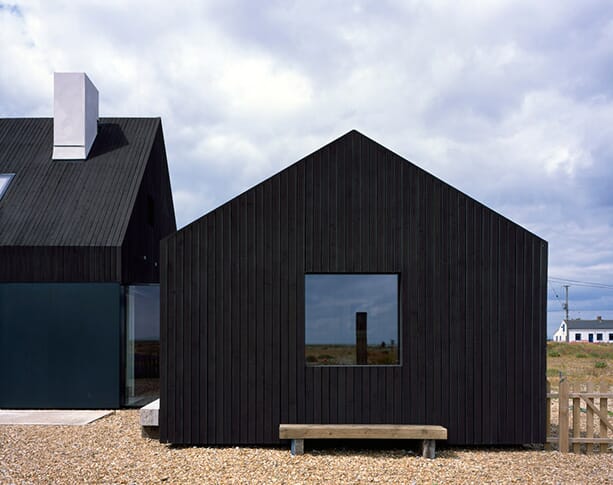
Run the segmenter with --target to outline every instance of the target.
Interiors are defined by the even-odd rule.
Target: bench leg
[[[304,453],[304,440],[302,439],[292,439],[291,442],[291,454],[292,456],[299,455],[303,455]]]
[[[422,456],[425,458],[435,459],[435,440],[431,439],[426,439],[422,441]]]

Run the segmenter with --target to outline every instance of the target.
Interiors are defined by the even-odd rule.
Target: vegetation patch
[[[548,342],[546,351],[547,361],[547,377],[554,381],[562,372],[571,382],[582,383],[587,381],[598,382],[604,379],[613,385],[613,374],[611,370],[613,366],[613,344],[605,343],[573,342]]]
[[[558,369],[554,368],[548,368],[546,372],[546,376],[549,377],[558,377],[560,372]]]
[[[306,362],[310,365],[356,365],[356,345],[327,344],[305,344]],[[368,365],[394,365],[399,363],[397,346],[376,344],[378,345],[367,345],[367,361]]]

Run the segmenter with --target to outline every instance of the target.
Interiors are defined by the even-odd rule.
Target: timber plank
[[[358,439],[362,438],[371,439],[447,439],[447,429],[438,425],[405,425],[383,424],[330,424],[326,425],[312,424],[279,424],[279,439]]]

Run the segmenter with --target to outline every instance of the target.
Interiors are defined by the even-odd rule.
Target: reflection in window
[[[141,286],[127,286],[126,291],[126,367],[125,371],[126,393],[126,406],[138,406],[143,405],[159,397],[159,359],[160,337],[159,298],[159,285],[143,285]]]
[[[14,174],[10,173],[0,173],[0,200],[8,188],[9,185],[11,181],[14,176]]]
[[[399,365],[398,338],[398,275],[366,274],[311,274],[305,276],[305,356],[307,365]]]

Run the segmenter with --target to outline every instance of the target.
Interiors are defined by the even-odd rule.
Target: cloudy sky
[[[163,122],[178,221],[182,226],[329,141],[355,128],[549,241],[551,277],[613,285],[613,2],[585,0],[581,2],[489,1],[462,2],[444,1],[205,1],[47,0],[0,3],[0,116],[52,116],[52,72],[85,70],[99,89],[101,116],[160,116]],[[593,318],[597,315],[613,318],[613,287],[595,288],[570,283],[571,317]],[[562,281],[549,283],[549,335],[561,318]]]
[[[369,345],[398,342],[398,275],[348,275],[310,274],[305,277],[305,344],[356,344],[356,312],[367,312],[367,341]]]

